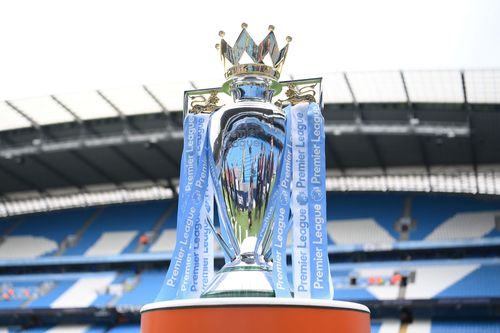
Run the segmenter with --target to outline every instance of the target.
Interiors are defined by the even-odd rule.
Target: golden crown
[[[247,31],[248,24],[244,23],[241,26],[242,30],[232,48],[223,38],[225,34],[222,30],[218,34],[222,38],[220,43],[215,46],[220,52],[221,58],[224,62],[225,78],[228,80],[236,76],[253,74],[266,76],[278,81],[288,51],[289,43],[292,39],[289,35],[286,38],[287,43],[284,48],[280,50],[273,31],[275,26],[270,25],[268,34],[261,43],[257,45]],[[253,62],[248,64],[240,64],[240,61],[245,51]],[[268,55],[270,59],[267,64],[263,63]]]

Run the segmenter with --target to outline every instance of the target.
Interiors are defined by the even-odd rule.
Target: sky
[[[273,23],[278,41],[283,45],[287,34],[293,37],[283,75],[303,76],[309,73],[322,73],[342,71],[369,71],[427,69],[480,69],[500,68],[500,0],[467,0],[301,1],[213,1],[176,0],[172,1],[128,0],[0,0],[0,100],[10,100],[72,92],[193,80],[216,79],[223,83],[223,66],[215,49],[220,29],[226,32],[226,39],[231,45],[241,30],[240,24],[246,21],[250,34],[259,43],[267,32],[268,25]]]

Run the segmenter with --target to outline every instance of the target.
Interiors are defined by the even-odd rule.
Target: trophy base
[[[239,257],[232,262],[225,265],[215,276],[212,282],[202,294],[201,298],[237,297],[275,297],[275,293],[272,281],[272,269],[266,262],[257,259],[252,255],[243,255]]]
[[[167,301],[148,304],[141,309],[141,333],[162,333],[166,332],[187,333],[201,332],[208,333],[232,333],[236,331],[240,333],[270,332],[275,333],[306,332],[370,333],[370,312],[366,306],[349,302],[326,300],[270,298],[224,298],[194,299]]]

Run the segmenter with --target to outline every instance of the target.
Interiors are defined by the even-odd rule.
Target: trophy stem
[[[272,267],[260,256],[255,253],[244,253],[231,262],[225,265],[216,275],[212,282],[202,294],[200,298],[240,297],[275,297],[275,293],[272,281]]]

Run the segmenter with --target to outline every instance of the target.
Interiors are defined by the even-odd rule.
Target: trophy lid
[[[289,44],[292,39],[289,35],[286,38],[287,44],[280,50],[274,34],[274,26],[270,25],[268,29],[269,33],[260,44],[256,44],[250,35],[247,31],[248,24],[244,23],[241,26],[242,30],[235,43],[232,47],[224,40],[225,33],[221,30],[218,35],[222,38],[220,43],[215,46],[220,52],[221,59],[224,63],[225,79],[230,80],[238,76],[253,75],[264,76],[276,81],[279,79],[281,72],[288,50]],[[245,53],[249,56],[253,63],[239,63]]]

